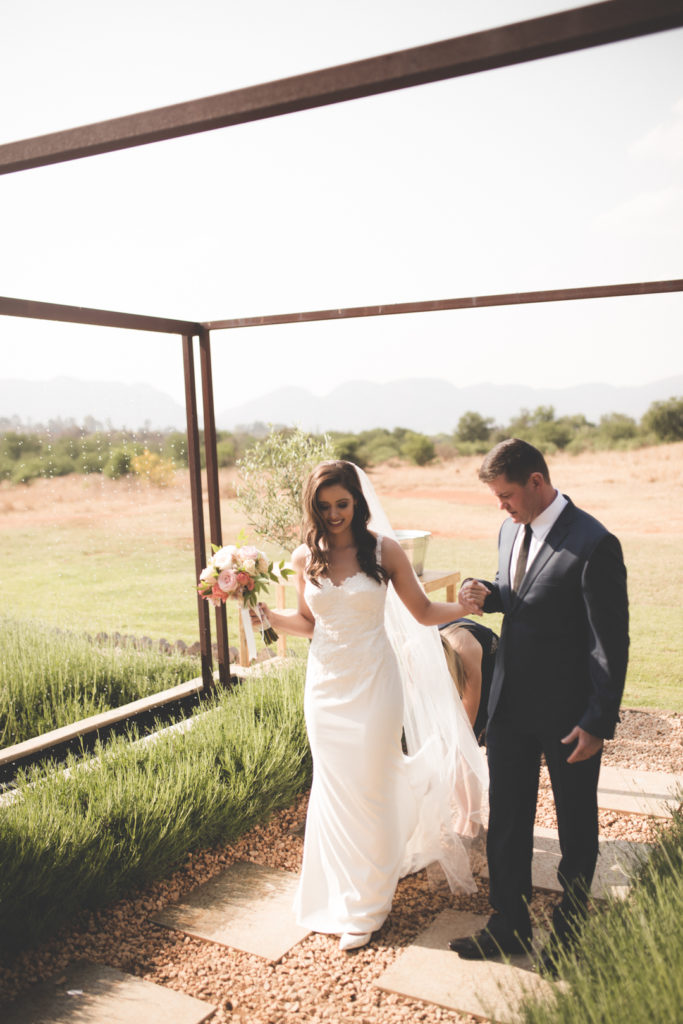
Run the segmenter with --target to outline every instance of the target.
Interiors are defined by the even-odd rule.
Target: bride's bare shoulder
[[[388,551],[395,553],[400,552],[403,550],[395,539],[389,536],[383,535],[382,542],[383,550]]]
[[[405,553],[397,541],[393,538],[387,536],[383,536],[382,541],[382,562],[384,566],[390,573],[403,564],[405,557]]]

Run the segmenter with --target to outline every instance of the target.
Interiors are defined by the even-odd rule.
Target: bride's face
[[[319,488],[316,501],[317,507],[323,519],[327,532],[334,535],[338,535],[351,528],[354,511],[354,499],[350,492],[340,485],[332,485]]]

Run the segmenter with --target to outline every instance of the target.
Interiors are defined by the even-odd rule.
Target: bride
[[[388,916],[399,877],[438,862],[452,889],[474,890],[466,844],[478,831],[486,771],[473,733],[449,675],[436,629],[426,629],[481,610],[469,604],[429,602],[403,550],[397,543],[367,476],[350,462],[322,462],[310,475],[304,489],[304,542],[293,554],[298,600],[296,610],[275,611],[261,605],[276,630],[311,639],[303,706],[313,759],[313,779],[306,824],[302,871],[295,903],[297,922],[310,930],[341,935],[340,949],[349,950],[366,944]],[[402,729],[410,756],[402,753]]]

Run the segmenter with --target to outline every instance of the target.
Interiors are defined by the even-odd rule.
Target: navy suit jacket
[[[504,691],[504,703],[510,715],[534,728],[557,730],[564,736],[577,724],[593,735],[606,738],[613,737],[625,680],[628,652],[628,605],[625,567],[619,541],[593,517],[574,506],[570,499],[551,529],[527,571],[518,594],[511,588],[510,563],[515,536],[522,527],[508,519],[502,526],[499,538],[499,567],[494,583],[483,581],[492,590],[484,605],[484,611],[505,613],[490,691],[489,717],[493,716]]]

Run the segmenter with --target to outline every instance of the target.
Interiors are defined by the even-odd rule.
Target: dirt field
[[[548,459],[553,482],[577,503],[594,514],[617,534],[683,534],[683,442],[627,452],[585,453],[579,456],[557,455]],[[165,489],[148,487],[138,479],[111,480],[100,476],[72,476],[48,480],[38,479],[29,486],[0,484],[0,530],[20,529],[50,523],[85,524],[95,516],[126,522],[137,520],[148,523],[155,531],[162,524],[188,530],[190,522],[188,474],[177,473],[174,485]],[[492,537],[491,526],[498,527],[502,516],[487,488],[476,479],[481,457],[472,455],[421,468],[393,461],[370,471],[376,490],[388,507],[406,511],[408,506],[428,504],[431,515],[422,527],[442,536]],[[221,470],[221,491],[228,520],[239,516],[231,501],[237,480],[237,470]]]
[[[559,454],[548,459],[552,482],[577,504],[591,512],[617,534],[683,534],[683,443],[625,452],[584,453],[578,456]],[[482,457],[474,456],[423,467],[384,465],[371,472],[378,493],[388,501],[419,501],[436,502],[458,507],[458,515],[443,526],[446,535],[461,535],[463,519],[473,536],[490,537],[490,522],[500,524],[502,517],[487,487],[479,482],[477,473]],[[426,528],[438,533],[431,525]]]

